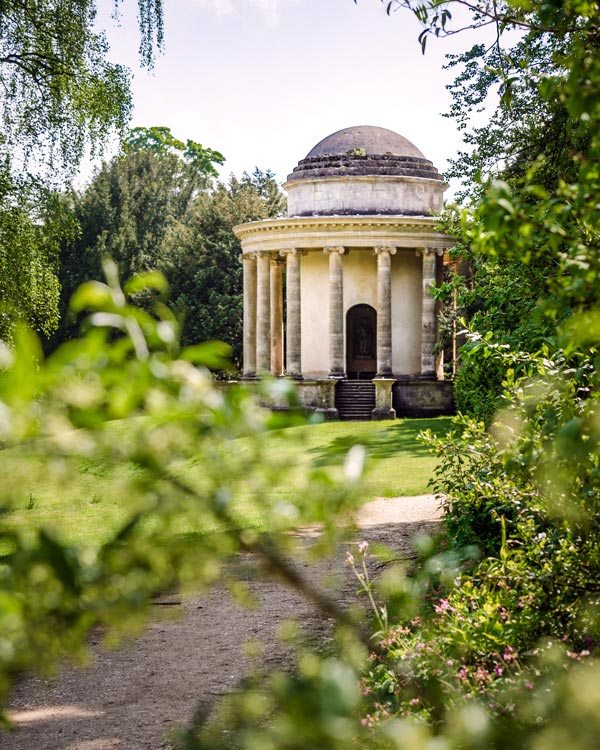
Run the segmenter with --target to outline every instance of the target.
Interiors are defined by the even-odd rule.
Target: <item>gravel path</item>
[[[239,565],[261,607],[251,610],[239,608],[222,588],[214,587],[209,594],[179,601],[178,597],[164,597],[156,603],[157,614],[142,637],[129,646],[112,652],[100,648],[97,637],[92,637],[92,663],[86,668],[66,668],[52,681],[30,678],[21,681],[14,690],[10,714],[19,729],[11,735],[0,734],[0,749],[9,750],[158,750],[169,748],[168,733],[189,722],[198,706],[208,708],[222,695],[232,691],[253,667],[253,662],[244,652],[244,643],[259,639],[265,648],[262,663],[270,670],[290,665],[291,655],[276,637],[281,621],[295,617],[311,636],[323,640],[329,637],[331,626],[310,604],[276,581],[261,580],[250,557],[244,557]],[[363,507],[358,518],[362,539],[387,545],[402,555],[410,553],[410,541],[417,532],[432,533],[440,517],[439,503],[433,495],[376,500]],[[355,601],[355,582],[344,564],[345,550],[314,567],[304,563],[305,574],[317,580],[338,576],[336,591],[341,602],[349,604]],[[174,619],[166,615],[176,612],[182,615]]]

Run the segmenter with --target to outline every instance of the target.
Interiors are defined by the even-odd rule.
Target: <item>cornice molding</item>
[[[241,242],[244,253],[283,251],[290,249],[310,250],[333,246],[354,247],[373,247],[388,246],[402,248],[429,248],[442,249],[451,247],[457,243],[453,238],[435,230],[437,217],[419,216],[357,216],[328,216],[294,217],[256,221],[236,226],[233,231]]]
[[[424,177],[420,177],[408,175],[380,175],[376,174],[368,175],[341,175],[334,175],[307,177],[302,177],[294,179],[289,179],[281,186],[287,191],[301,185],[314,183],[335,182],[353,183],[360,182],[400,182],[415,183],[421,185],[429,184],[439,190],[445,191],[450,185],[443,180]]]

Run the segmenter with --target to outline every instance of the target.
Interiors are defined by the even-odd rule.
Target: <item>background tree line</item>
[[[214,339],[225,341],[232,346],[234,363],[241,359],[242,293],[241,247],[232,230],[237,223],[279,216],[285,210],[285,199],[271,172],[258,169],[239,178],[231,176],[227,184],[216,182],[216,166],[224,161],[222,155],[190,140],[185,143],[174,138],[167,127],[134,128],[125,139],[122,154],[103,164],[85,189],[71,192],[65,200],[80,231],[61,244],[58,260],[58,279],[60,286],[60,324],[50,340],[52,347],[77,333],[77,321],[68,312],[70,298],[80,284],[89,279],[102,279],[102,258],[109,255],[116,262],[124,284],[137,272],[160,270],[169,282],[169,302],[182,324],[182,339],[185,344]]]

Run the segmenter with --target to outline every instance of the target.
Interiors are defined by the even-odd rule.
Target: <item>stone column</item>
[[[270,294],[270,252],[258,252],[257,257],[257,318],[256,345],[257,373],[262,374],[270,372],[271,338],[271,317]]]
[[[248,253],[242,255],[243,271],[243,377],[249,379],[254,378],[256,374],[256,334],[257,284],[257,266],[255,254]]]
[[[422,332],[421,355],[421,375],[429,377],[435,377],[435,360],[434,349],[436,341],[436,318],[435,314],[436,306],[431,290],[436,282],[436,253],[434,249],[427,248],[421,251],[423,259],[422,290]]]
[[[303,252],[297,249],[292,249],[281,252],[286,256],[286,324],[287,328],[286,343],[286,374],[296,379],[302,379],[301,356],[301,256]]]
[[[392,372],[392,342],[391,319],[391,256],[397,252],[395,247],[377,247],[375,251],[377,258],[377,377],[389,377]]]
[[[342,257],[345,251],[345,247],[325,247],[324,252],[329,255],[329,348],[330,368],[329,377],[342,378],[345,374],[344,349],[344,326],[343,303],[343,264]]]
[[[271,374],[279,378],[283,373],[283,307],[282,262],[277,258],[272,258],[270,268],[270,317],[271,339]]]

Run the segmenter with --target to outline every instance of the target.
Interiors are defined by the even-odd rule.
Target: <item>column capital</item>
[[[443,248],[417,248],[414,253],[418,256],[423,256],[434,255],[443,256],[445,252]]]
[[[346,248],[342,246],[325,246],[322,251],[326,254],[335,254],[344,255],[346,252]]]
[[[280,256],[284,258],[289,255],[295,257],[300,256],[304,256],[308,253],[305,249],[293,248],[285,248],[278,251]]]
[[[253,252],[244,252],[240,254],[239,258],[241,262],[246,261],[256,261],[256,252],[252,251]]]
[[[255,251],[255,255],[257,259],[260,258],[270,258],[274,255],[273,251],[261,250],[259,251]]]
[[[376,256],[381,255],[387,253],[390,255],[395,255],[397,252],[397,248],[394,246],[387,246],[381,245],[374,247],[374,252]]]

